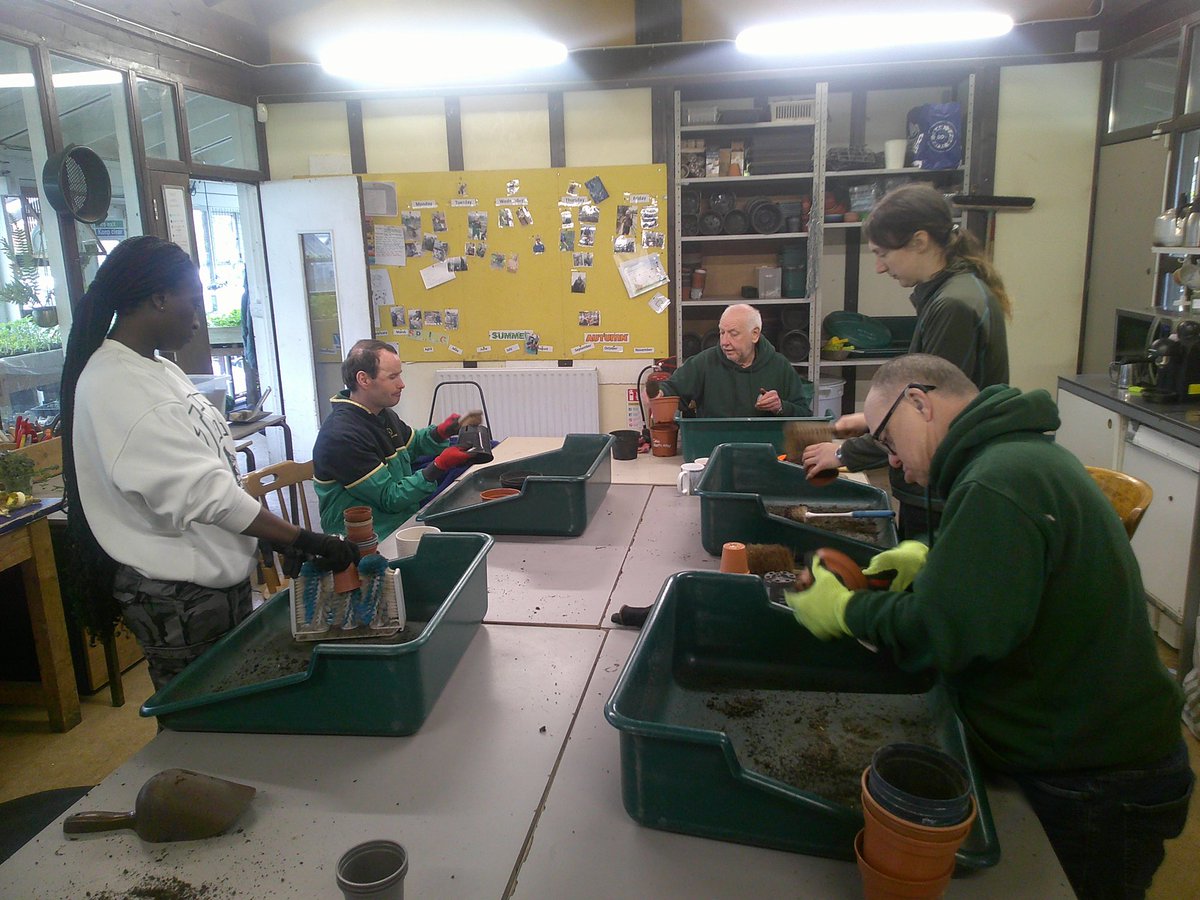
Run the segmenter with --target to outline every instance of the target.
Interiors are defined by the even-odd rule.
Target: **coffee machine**
[[[1145,399],[1152,402],[1167,403],[1200,402],[1200,321],[1186,320],[1179,323],[1174,332],[1166,338],[1154,341],[1149,348],[1158,368],[1155,388],[1142,394]]]

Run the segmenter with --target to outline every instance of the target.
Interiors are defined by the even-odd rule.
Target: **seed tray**
[[[415,556],[393,561],[399,572],[409,624],[420,630],[418,638],[397,645],[377,636],[363,641],[307,644],[312,657],[306,671],[220,690],[247,657],[278,645],[281,634],[291,640],[291,611],[286,590],[278,593],[151,698],[140,708],[143,716],[157,716],[162,726],[181,731],[376,735],[409,735],[420,729],[487,612],[486,555],[493,542],[487,534],[426,534]]]
[[[823,643],[798,624],[790,611],[769,602],[761,581],[754,576],[684,571],[668,578],[605,708],[606,719],[619,730],[623,803],[629,815],[644,826],[818,856],[852,860],[854,836],[863,826],[861,810],[833,800],[805,784],[788,783],[752,765],[729,734],[745,711],[734,708],[739,692],[790,693],[839,692],[840,696],[862,695],[862,702],[878,709],[903,709],[913,696],[922,701],[931,742],[964,764],[978,804],[978,819],[956,857],[960,870],[992,866],[999,860],[1000,850],[982,775],[968,748],[965,732],[939,683],[929,673],[905,673],[885,653],[873,653],[849,637]],[[783,724],[797,731],[820,727],[837,734],[838,723],[801,718]],[[716,706],[728,725],[713,724],[712,703],[704,704],[704,695],[722,698]]]
[[[827,417],[778,417],[772,416],[752,417],[704,418],[688,418],[677,414],[676,421],[680,428],[679,435],[681,450],[685,463],[711,456],[717,446],[724,443],[741,442],[770,443],[776,455],[786,452],[784,433],[786,425],[791,422],[829,422]]]
[[[770,446],[764,444],[728,443],[719,446],[710,458],[695,492],[700,497],[702,545],[709,554],[718,555],[727,541],[788,546],[798,558],[823,546],[840,550],[864,566],[881,549],[894,546],[898,540],[893,519],[870,519],[880,525],[877,544],[771,513],[768,509],[804,505],[813,510],[890,509],[887,493],[873,486],[842,478],[819,488],[807,480],[803,467],[778,460]]]
[[[491,534],[560,536],[577,536],[583,534],[591,518],[606,496],[611,480],[611,446],[614,440],[610,435],[568,434],[560,449],[470,471],[456,483],[425,506],[416,516],[417,521],[448,531],[476,531]],[[510,471],[539,472],[525,479],[518,495],[489,501],[480,500],[480,491],[501,487],[501,478]]]

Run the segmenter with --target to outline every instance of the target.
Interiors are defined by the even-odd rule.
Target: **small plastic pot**
[[[490,501],[508,497],[519,496],[521,491],[514,488],[495,488],[480,492],[480,498],[484,501]]]
[[[614,459],[621,460],[633,460],[637,458],[640,435],[637,430],[617,430],[609,433],[614,439],[611,452]]]
[[[875,751],[868,773],[867,787],[873,797],[883,808],[900,817],[925,826],[940,827],[956,825],[965,820],[971,812],[972,795],[968,774],[960,762],[939,749],[915,743],[898,742],[883,746]]]
[[[347,524],[363,522],[371,520],[373,517],[372,509],[368,506],[354,506],[346,509],[343,514],[343,519]]]
[[[512,470],[502,475],[500,479],[500,486],[504,488],[510,488],[520,490],[528,477],[542,474],[534,471],[522,470]]]
[[[404,881],[408,868],[407,852],[402,845],[389,840],[376,840],[359,844],[343,854],[336,867],[336,881],[346,900],[404,900]]]

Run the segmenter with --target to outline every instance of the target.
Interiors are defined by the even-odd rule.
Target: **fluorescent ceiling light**
[[[114,84],[120,84],[122,80],[121,72],[113,70],[96,69],[87,71],[56,73],[52,75],[52,83],[56,88],[90,86]]]
[[[737,49],[746,54],[799,56],[971,40],[999,37],[1011,31],[1014,21],[1007,15],[989,12],[935,13],[824,16],[748,27],[736,39]]]
[[[488,81],[522,71],[557,65],[567,59],[567,48],[559,42],[529,34],[429,32],[377,32],[347,35],[324,46],[318,54],[322,67],[331,75],[379,85],[407,86]]]
[[[121,73],[113,70],[93,70],[89,71],[59,73],[52,75],[52,82],[55,87],[73,87],[118,84],[122,81]],[[0,74],[0,89],[7,88],[26,88],[33,87],[35,83],[33,73],[11,73],[9,74]]]

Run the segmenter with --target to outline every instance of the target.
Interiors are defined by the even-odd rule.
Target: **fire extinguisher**
[[[652,383],[665,381],[677,370],[678,364],[675,357],[655,359],[654,364],[643,369],[638,378],[638,393],[639,407],[643,420],[642,436],[644,441],[649,442],[650,438],[648,423],[648,418],[642,403],[642,377],[645,376],[644,386],[646,395],[650,397],[656,396],[659,392],[658,386],[651,387]]]

